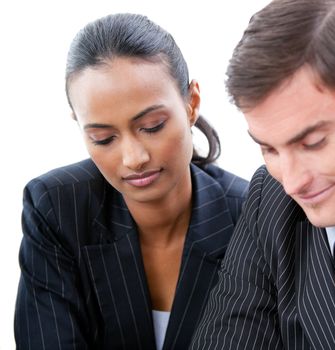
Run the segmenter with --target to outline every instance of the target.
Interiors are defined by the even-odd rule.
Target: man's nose
[[[292,196],[298,193],[304,192],[311,180],[311,174],[306,163],[301,159],[294,157],[290,155],[286,155],[281,158],[281,165],[280,163],[282,184],[285,190],[288,195]]]

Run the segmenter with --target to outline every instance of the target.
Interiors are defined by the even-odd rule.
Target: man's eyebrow
[[[253,140],[253,141],[262,146],[269,146],[268,144],[258,139],[253,135],[252,134],[248,129],[248,133],[249,135]]]
[[[301,141],[307,136],[312,133],[327,126],[333,122],[330,121],[321,121],[313,125],[306,128],[290,139],[286,142],[286,145],[291,145],[297,143]],[[252,139],[257,143],[262,146],[269,146],[267,143],[262,141],[258,139],[254,135],[253,136],[249,130],[248,132],[249,134]]]
[[[299,142],[305,138],[306,136],[327,126],[332,123],[329,121],[320,121],[314,125],[310,126],[303,130],[295,136],[289,140],[288,140],[287,144],[290,145]]]
[[[160,105],[153,105],[148,107],[141,111],[131,118],[132,122],[133,121],[137,120],[150,113],[154,111],[159,109],[164,108],[164,105],[162,104],[158,104]],[[102,129],[107,128],[111,128],[114,126],[109,124],[95,123],[89,123],[84,126],[84,130],[92,128],[100,128]]]

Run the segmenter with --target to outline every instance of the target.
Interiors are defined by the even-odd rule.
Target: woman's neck
[[[192,200],[192,191],[191,180],[189,183],[181,189],[175,191],[159,201],[144,203],[125,200],[128,207],[138,227],[141,243],[146,244],[168,245],[173,240],[186,236],[191,214]]]

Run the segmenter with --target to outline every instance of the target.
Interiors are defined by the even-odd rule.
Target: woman
[[[200,97],[198,83],[193,80],[189,83],[187,66],[171,35],[145,17],[131,14],[119,14],[105,17],[89,24],[76,35],[68,54],[66,77],[66,89],[68,100],[81,131],[90,156],[89,160],[54,170],[31,181],[24,192],[23,227],[24,234],[20,252],[21,278],[18,292],[15,325],[16,340],[18,349],[186,349],[209,293],[216,280],[217,271],[240,211],[247,189],[247,182],[211,164],[220,154],[219,142],[215,132],[199,114]],[[208,157],[202,157],[193,150],[191,127],[198,126],[206,135],[210,146]]]

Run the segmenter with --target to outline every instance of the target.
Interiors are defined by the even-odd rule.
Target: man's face
[[[315,77],[308,67],[304,67],[272,93],[262,102],[244,114],[248,123],[250,136],[260,145],[268,171],[282,184],[286,192],[302,207],[308,218],[314,225],[322,227],[335,226],[335,92],[317,85]]]

